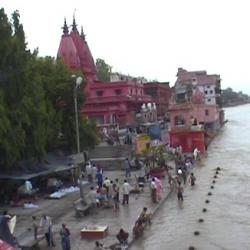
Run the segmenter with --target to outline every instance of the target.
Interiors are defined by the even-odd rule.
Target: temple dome
[[[80,61],[81,68],[82,70],[85,74],[87,78],[89,77],[93,80],[97,80],[96,75],[96,70],[94,61],[91,53],[87,43],[79,34],[78,31],[72,31],[70,34],[71,37],[77,50],[77,51]]]
[[[63,62],[70,68],[74,70],[78,70],[81,68],[80,59],[76,48],[72,38],[70,35],[66,34],[64,34],[61,39],[58,51],[57,57],[62,59]]]

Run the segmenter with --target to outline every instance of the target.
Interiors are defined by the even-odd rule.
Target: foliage
[[[250,97],[248,95],[244,94],[240,91],[241,92],[236,92],[231,89],[233,88],[228,88],[224,90],[222,90],[221,98],[222,96],[222,105],[225,106],[236,105],[240,104],[249,103],[250,101]]]
[[[106,63],[103,59],[98,58],[97,60],[96,58],[96,64],[97,76],[100,81],[106,82],[110,82],[111,78],[112,71],[112,67]]]
[[[166,152],[166,148],[165,145],[159,145],[157,146],[152,146],[146,147],[148,148],[143,151],[143,155],[148,163],[152,168],[157,168],[163,166],[166,161],[168,160],[168,156]]]
[[[42,58],[38,57],[38,51],[30,52],[26,47],[25,36],[22,25],[19,21],[19,14],[17,10],[13,14],[10,22],[3,9],[0,9],[0,86],[0,165],[7,167],[13,166],[19,161],[25,159],[34,159],[41,161],[48,150],[62,148],[72,152],[76,144],[75,118],[73,96],[73,89],[75,85],[75,79],[72,79],[72,74],[61,62],[49,57]],[[80,117],[79,126],[82,149],[86,149],[95,145],[97,141],[96,129],[95,125]],[[84,84],[78,91],[78,107],[82,106],[84,102],[83,90]]]

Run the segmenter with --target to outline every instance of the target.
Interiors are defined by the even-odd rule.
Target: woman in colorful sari
[[[156,193],[157,201],[160,201],[162,199],[163,187],[162,183],[160,179],[156,177],[154,177],[156,186]]]

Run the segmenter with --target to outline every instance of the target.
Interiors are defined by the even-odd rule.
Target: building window
[[[210,85],[208,85],[207,88],[210,88]]]
[[[211,99],[207,99],[208,102],[211,102]]]
[[[208,92],[209,91],[205,90],[205,94],[208,94]]]
[[[174,121],[175,119],[175,125],[185,125],[185,121],[183,117],[181,116],[175,116]]]
[[[97,116],[89,117],[89,119],[93,121],[97,124],[104,124],[104,116],[100,115],[101,116]]]
[[[210,90],[210,94],[213,94],[213,90]]]
[[[207,109],[205,109],[205,115],[208,116],[209,116],[209,110]]]
[[[99,90],[100,91],[96,91],[96,95],[100,97],[101,96],[103,96],[103,91]]]
[[[120,89],[115,89],[115,94],[117,95],[121,95],[122,94],[122,90]]]

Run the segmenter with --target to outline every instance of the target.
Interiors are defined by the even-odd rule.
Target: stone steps
[[[92,158],[112,158],[127,157],[131,152],[131,146],[127,145],[110,146],[110,145],[108,146],[98,146],[94,149],[89,152],[89,157]]]
[[[91,161],[95,163],[100,165],[104,170],[120,170],[124,168],[125,164],[124,160],[129,156],[130,156],[132,149],[132,147],[128,145],[120,145],[112,146],[109,145],[105,146],[97,146],[94,150],[90,151],[89,156]]]

